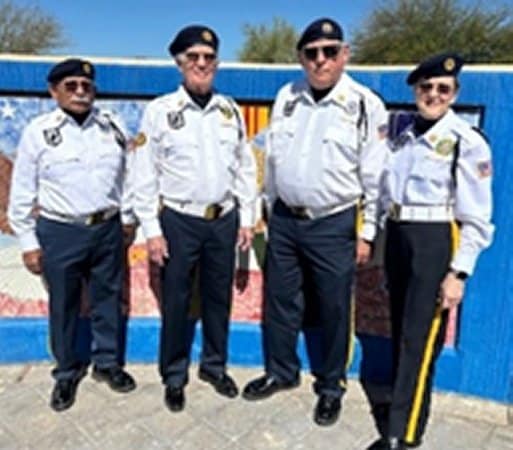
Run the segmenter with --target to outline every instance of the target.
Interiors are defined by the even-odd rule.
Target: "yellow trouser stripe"
[[[405,441],[410,443],[415,440],[415,436],[419,414],[423,399],[428,368],[433,356],[434,345],[436,337],[440,328],[441,322],[442,309],[441,306],[437,306],[434,319],[431,327],[418,379],[418,385],[416,391],[413,405],[408,424]],[[458,224],[454,221],[451,224],[451,252],[453,256],[460,243],[460,229]]]
[[[429,367],[433,356],[435,341],[440,328],[441,322],[442,309],[440,305],[436,309],[435,314],[428,337],[428,339],[424,353],[422,363],[418,377],[417,384],[412,409],[408,423],[405,439],[406,444],[414,441],[421,407],[425,390]]]

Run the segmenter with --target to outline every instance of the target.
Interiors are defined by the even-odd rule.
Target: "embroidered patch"
[[[50,128],[52,129],[47,129],[43,131],[44,137],[47,144],[55,147],[59,145],[62,141],[62,136],[59,129],[57,128]]]
[[[350,101],[344,105],[343,106],[344,110],[348,113],[347,114],[352,116],[357,114],[358,110],[358,105],[356,101],[352,100],[353,101]]]
[[[437,144],[435,148],[435,152],[440,155],[443,156],[447,156],[453,152],[455,146],[455,142],[453,140],[449,139],[444,139],[437,143]]]
[[[292,101],[289,101],[285,102],[283,109],[283,115],[286,117],[290,117],[293,113],[297,103],[296,99]]]
[[[185,124],[184,114],[180,111],[176,112],[171,112],[167,114],[167,118],[169,126],[173,129],[178,129],[182,128]]]
[[[233,110],[229,107],[225,106],[219,106],[219,109],[221,113],[225,119],[230,120],[232,119],[234,114]]]
[[[488,161],[483,161],[479,162],[477,166],[478,172],[480,178],[486,178],[491,176],[492,174],[492,163],[489,159]]]

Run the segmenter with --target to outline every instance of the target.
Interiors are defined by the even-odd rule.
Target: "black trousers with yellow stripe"
[[[401,438],[407,443],[418,442],[424,433],[428,418],[435,362],[443,346],[447,322],[447,311],[442,311],[438,302],[440,285],[447,273],[450,261],[452,244],[450,223],[408,222],[396,222],[389,220],[386,227],[385,268],[389,292],[391,313],[394,366],[392,395],[389,416],[389,435]]]

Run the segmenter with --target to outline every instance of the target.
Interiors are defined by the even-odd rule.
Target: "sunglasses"
[[[76,92],[78,89],[80,87],[84,93],[91,93],[94,89],[94,84],[90,82],[86,81],[79,81],[71,80],[63,83],[64,88],[67,92],[72,93]]]
[[[326,45],[328,46],[314,47],[304,48],[303,53],[306,59],[310,61],[314,61],[317,60],[319,52],[323,54],[326,59],[332,59],[336,58],[341,49],[341,45]]]
[[[449,95],[453,90],[453,86],[444,83],[440,83],[422,82],[417,85],[418,89],[424,94],[429,93],[434,89],[438,94],[443,95]]]
[[[205,61],[205,62],[209,64],[213,63],[216,59],[217,57],[216,53],[209,53],[191,52],[187,52],[186,51],[185,56],[189,62],[196,63],[200,60],[202,56]]]

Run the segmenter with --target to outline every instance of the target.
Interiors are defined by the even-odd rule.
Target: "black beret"
[[[170,44],[168,48],[169,51],[172,56],[176,56],[177,54],[181,53],[191,46],[198,44],[209,45],[216,53],[219,45],[219,40],[215,32],[208,27],[200,25],[191,25],[180,30]]]
[[[451,52],[447,52],[432,56],[422,61],[407,77],[407,84],[410,85],[415,84],[419,79],[440,76],[452,76],[457,77],[464,62],[463,58],[456,53]]]
[[[302,49],[308,43],[321,39],[334,39],[343,41],[343,32],[341,26],[333,20],[328,18],[321,18],[311,23],[303,32],[296,46],[297,51]]]
[[[94,80],[95,74],[94,66],[90,62],[85,60],[72,58],[73,59],[67,59],[59,63],[52,67],[48,74],[47,79],[48,82],[54,84],[69,76],[82,76]]]

